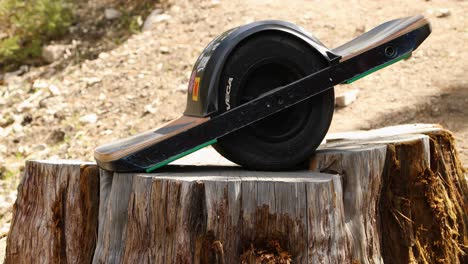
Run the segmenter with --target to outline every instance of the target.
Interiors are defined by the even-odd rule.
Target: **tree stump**
[[[42,258],[40,262],[118,263],[381,263],[467,263],[466,248],[468,241],[468,185],[449,132],[433,125],[407,125],[369,131],[332,134],[302,170],[283,172],[263,172],[247,171],[226,161],[211,149],[202,150],[156,173],[114,173],[101,171],[99,180],[94,166],[94,178],[76,173],[63,173],[71,169],[55,170],[52,174],[69,176],[48,176],[51,170],[39,169],[48,164],[27,165],[27,171],[19,192],[7,247],[6,263],[27,263],[44,252],[57,257]],[[25,226],[34,226],[47,232],[26,231]],[[59,213],[41,214],[37,212],[54,212],[55,204],[61,204]],[[73,249],[77,243],[85,249],[78,253]],[[97,230],[97,241],[93,252],[87,249],[96,241]],[[64,206],[70,201],[75,201],[75,207]],[[82,230],[80,234],[68,230]],[[90,219],[97,219],[98,226]],[[83,214],[88,217],[75,218]]]
[[[379,177],[382,182],[377,207],[372,217],[377,217],[377,226],[380,237],[380,246],[382,257],[385,263],[468,263],[467,249],[468,245],[468,187],[466,174],[459,160],[454,144],[453,136],[447,131],[436,125],[415,124],[390,127],[363,132],[332,134],[328,139],[329,143],[312,160],[311,169],[334,170],[337,166],[329,155],[323,155],[327,152],[359,146],[366,146],[378,144],[386,144],[386,149],[384,169]],[[345,170],[340,172],[338,168],[339,175],[344,175],[344,182],[347,182],[349,171]],[[354,209],[347,213],[345,209],[345,219],[354,218]],[[356,249],[361,253],[365,248],[361,246]],[[361,257],[356,260],[363,261],[360,254],[353,254]],[[347,187],[345,183],[345,203]]]
[[[92,163],[88,163],[66,160],[68,161],[27,161],[26,163],[24,175],[18,187],[18,196],[13,208],[13,218],[7,241],[7,247],[5,259],[5,263],[90,263],[93,257],[96,241],[96,233],[98,220],[99,194],[99,176],[97,166]]]
[[[100,224],[98,248],[94,257],[94,263],[239,263],[242,253],[252,249],[266,249],[275,242],[283,251],[287,260],[291,254],[296,263],[307,263],[307,258],[322,257],[333,262],[342,262],[345,258],[345,252],[341,250],[344,244],[342,219],[343,213],[339,176],[321,173],[301,172],[250,172],[235,168],[230,169],[214,167],[198,169],[192,167],[190,172],[169,172],[154,174],[119,174],[102,176],[101,182],[112,181],[109,193],[100,213],[105,216]],[[244,257],[249,260],[250,255]]]

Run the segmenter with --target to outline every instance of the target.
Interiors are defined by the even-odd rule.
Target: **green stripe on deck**
[[[366,76],[381,69],[391,65],[399,61],[410,57],[411,56],[411,52],[408,53],[403,55],[387,62],[371,69],[348,80],[343,83],[345,84],[349,84]]]
[[[190,149],[172,157],[153,166],[147,169],[146,170],[147,173],[151,172],[168,164],[171,162],[181,158],[192,153],[205,147],[213,144],[217,142],[217,139],[213,139],[194,148]]]

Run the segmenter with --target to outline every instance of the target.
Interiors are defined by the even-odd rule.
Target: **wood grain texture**
[[[382,182],[381,177],[384,167],[386,148],[386,144],[378,144],[366,146],[350,146],[335,148],[324,148],[317,153],[311,160],[310,165],[310,169],[314,171],[319,171],[332,172],[343,176],[343,196],[344,222],[343,222],[346,238],[346,245],[340,245],[341,251],[347,248],[350,252],[349,255],[351,262],[366,263],[382,263],[380,248],[380,237],[377,218],[379,196]],[[339,249],[334,252],[340,252]]]
[[[409,142],[396,142],[388,146],[385,169],[382,177],[384,181],[379,208],[381,218],[382,234],[385,238],[382,242],[382,254],[385,262],[416,263],[468,263],[467,251],[468,239],[468,186],[453,143],[454,139],[450,133],[444,130],[430,132],[422,139]]]
[[[418,124],[402,125],[367,131],[348,132],[327,136],[329,143],[321,147],[326,151],[330,149],[343,149],[359,147],[367,147],[379,144],[386,145],[385,160],[383,170],[379,177],[381,188],[374,218],[381,241],[380,252],[384,263],[468,263],[468,258],[466,252],[468,241],[468,192],[467,179],[459,160],[452,135],[438,125]],[[345,172],[345,198],[347,180],[350,176]],[[373,247],[373,252],[380,247]],[[357,254],[353,252],[353,260]],[[359,262],[367,262],[361,258]],[[353,236],[360,233],[353,232]],[[314,167],[314,158],[311,166]],[[347,214],[345,210],[345,219]]]
[[[97,166],[91,163],[67,161],[28,161],[25,168],[25,172],[18,189],[18,195],[13,210],[13,217],[7,243],[5,263],[87,263],[91,262],[95,247],[98,215],[99,195],[99,178]]]
[[[214,169],[188,173],[135,174],[131,177],[127,174],[115,174],[111,189],[118,184],[122,184],[121,179],[129,179],[125,184],[130,187],[131,193],[111,190],[108,199],[105,227],[100,230],[98,246],[93,263],[106,263],[111,260],[115,263],[239,263],[241,254],[250,248],[263,248],[271,241],[278,241],[279,245],[293,256],[294,263],[310,263],[310,259],[323,259],[323,255],[337,263],[344,261],[346,257],[340,250],[344,244],[343,214],[340,178],[335,175],[307,172],[278,173],[270,172],[250,172],[238,170],[217,170]],[[110,206],[113,202],[112,195],[117,193],[122,201],[127,201],[127,208]],[[124,242],[118,247],[108,247],[113,239]],[[119,234],[119,238],[113,238],[110,234]]]

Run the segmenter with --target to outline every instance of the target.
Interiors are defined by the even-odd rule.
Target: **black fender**
[[[218,91],[220,75],[224,65],[234,49],[244,40],[254,35],[266,31],[280,31],[298,38],[309,45],[320,54],[330,65],[339,60],[340,56],[336,55],[321,43],[317,38],[298,26],[288,22],[274,20],[262,21],[252,23],[229,30],[223,33],[210,42],[198,58],[194,66],[190,79],[188,88],[186,109],[183,115],[197,117],[217,116],[218,104]]]

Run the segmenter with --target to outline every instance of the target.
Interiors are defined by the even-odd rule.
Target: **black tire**
[[[221,138],[214,147],[219,153],[228,159],[247,168],[259,170],[280,170],[294,167],[308,158],[320,144],[327,132],[330,125],[334,109],[334,90],[330,89],[320,95],[316,96]],[[236,48],[224,66],[220,81],[219,101],[218,105],[221,112],[246,102],[271,89],[289,83],[326,67],[327,63],[320,54],[302,41],[285,33],[277,32],[268,32],[247,39]]]

